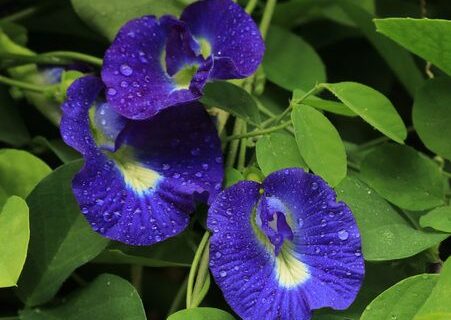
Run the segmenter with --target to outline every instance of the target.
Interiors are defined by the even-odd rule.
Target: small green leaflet
[[[407,136],[407,130],[401,118],[392,104],[386,97],[379,92],[369,87],[359,83],[351,82],[342,82],[338,83],[331,83],[321,84],[320,86],[328,90],[332,93],[350,109],[371,125],[393,140],[399,143],[403,143]]]
[[[346,176],[347,168],[347,162],[345,150],[343,143],[338,132],[329,120],[320,112],[309,106],[302,105],[294,107],[291,117],[295,132],[296,141],[301,155],[311,170],[325,179],[331,186],[336,186]]]
[[[145,310],[139,295],[131,284],[125,280],[115,275],[106,274],[102,274],[86,287],[67,297],[62,304],[55,307],[45,308],[27,309],[20,314],[20,320],[59,320],[63,319],[68,320],[90,319],[101,320],[118,320],[122,319],[133,320],[146,320]]]
[[[361,178],[387,200],[402,208],[414,211],[430,209],[444,204],[445,191],[442,176],[439,167],[434,161],[410,147],[406,146],[391,144],[386,144],[376,148],[366,156],[361,165]]]
[[[451,21],[447,20],[433,19],[392,18],[385,19],[374,19],[377,29],[377,31],[381,33],[400,44],[408,50],[416,54],[440,68],[449,75],[451,75]]]
[[[423,228],[428,227],[432,228],[436,230],[444,232],[451,233],[451,206],[445,206],[443,207],[439,207],[432,210],[420,218],[420,224]]]
[[[13,196],[6,201],[0,213],[0,287],[6,287],[15,286],[20,275],[26,258],[29,239],[30,235],[29,224],[29,211],[26,203],[21,197]]]

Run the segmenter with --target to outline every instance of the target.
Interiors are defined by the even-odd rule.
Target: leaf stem
[[[25,82],[17,80],[3,76],[0,75],[0,83],[26,90],[38,93],[46,93],[50,90],[56,87],[54,86],[56,85],[43,86]]]
[[[86,54],[77,52],[67,51],[52,51],[54,52],[49,52],[41,54],[38,56],[47,57],[52,57],[69,59],[74,60],[81,61],[95,65],[101,67],[103,63],[103,59]]]
[[[240,144],[240,148],[238,158],[238,164],[237,168],[239,171],[243,171],[245,167],[246,154],[247,146],[247,138],[242,138]],[[247,132],[247,125],[248,124],[244,123],[242,129],[242,134],[246,134]]]
[[[237,152],[238,154],[239,141],[232,141],[236,139],[228,139],[228,137],[224,138],[224,142],[230,142],[228,148],[228,152],[226,160],[226,167],[231,167],[234,165],[236,158]],[[245,122],[241,119],[237,118],[235,120],[232,136],[236,136],[240,135],[242,131],[242,127]]]
[[[250,15],[252,14],[255,8],[258,3],[258,0],[249,0],[246,6],[245,11]]]
[[[186,308],[190,308],[192,304],[194,279],[198,269],[200,259],[205,248],[207,246],[210,235],[209,231],[206,231],[196,251],[191,267],[188,278],[187,290],[186,301]]]
[[[20,54],[0,53],[0,58],[2,61],[1,68],[7,68],[30,63],[39,64],[62,65],[67,64],[71,61],[55,57],[38,55],[24,55]]]
[[[272,127],[267,129],[257,130],[252,131],[248,133],[242,134],[238,134],[226,137],[224,141],[229,141],[239,139],[247,138],[264,135],[270,133],[283,129],[289,126],[292,123],[289,121],[285,122],[280,124],[280,125]]]
[[[260,24],[260,31],[263,39],[265,39],[269,28],[274,11],[275,7],[277,3],[277,0],[267,0],[263,15]]]
[[[357,147],[355,151],[361,151],[369,149],[383,143],[390,141],[390,138],[386,136],[382,136],[377,138],[376,138],[360,145]],[[407,133],[410,133],[415,131],[414,127],[412,126],[411,126],[407,128]]]
[[[139,295],[140,294],[141,296],[142,288],[143,266],[139,265],[138,265],[131,265],[131,270],[130,268],[131,274],[131,282],[132,284],[135,288]]]

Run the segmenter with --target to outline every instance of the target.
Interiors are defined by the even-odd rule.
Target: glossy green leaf
[[[344,104],[340,102],[327,100],[314,96],[310,96],[305,98],[302,104],[308,105],[317,109],[329,112],[340,115],[351,117],[357,116],[357,114],[350,109]],[[305,91],[298,89],[293,91],[292,103],[296,103],[296,101],[305,95]]]
[[[217,107],[229,112],[234,115],[243,119],[251,124],[258,125],[261,121],[259,111],[256,103],[250,94],[243,89],[229,82],[223,81],[218,81],[207,84],[204,90],[204,94],[200,101],[204,104],[211,107]]]
[[[451,106],[451,80],[447,78],[437,78],[429,81],[419,90],[415,96],[413,111],[413,120],[414,126],[423,143],[432,151],[450,160],[451,160]]]
[[[140,247],[136,247],[119,244],[114,244],[107,249],[98,256],[92,261],[98,263],[123,264],[130,264],[141,265],[151,267],[163,267],[174,266],[187,267],[191,266],[197,241],[193,236],[193,233],[185,232],[180,235],[150,246]],[[177,251],[177,255],[173,253]]]
[[[449,298],[451,297],[451,258],[448,258],[444,264],[442,269],[437,283],[429,296],[426,301],[416,315],[413,320],[447,320],[451,319],[451,306],[449,302]]]
[[[273,134],[265,136],[259,139],[256,145],[256,155],[258,164],[264,174],[267,175],[275,171],[286,168],[297,167],[307,169],[307,166],[301,156],[296,142],[295,138],[287,134],[273,133]]]
[[[29,224],[29,211],[26,203],[21,197],[13,196],[7,200],[0,213],[0,287],[8,287],[16,285],[26,259],[28,244],[30,235]]]
[[[231,167],[227,167],[225,170],[224,185],[226,187],[228,187],[240,181],[244,180],[244,178],[240,171],[239,171],[236,169]]]
[[[366,260],[376,261],[400,259],[412,256],[437,244],[448,237],[447,235],[439,233],[420,231],[414,228],[388,203],[373,190],[355,177],[346,177],[336,188],[338,198],[346,202],[351,209],[356,219],[361,235],[362,241],[363,255]]]
[[[373,21],[375,17],[355,4],[348,0],[341,0],[338,2],[340,5],[352,21],[357,25],[359,29],[384,59],[411,96],[413,96],[418,88],[422,85],[424,78],[422,73],[416,64],[412,56],[402,48],[392,41],[391,40],[376,32]]]
[[[185,320],[189,319],[202,320],[234,320],[235,318],[231,315],[225,311],[218,309],[206,307],[199,307],[195,308],[185,309],[170,315],[167,320]]]
[[[386,97],[379,92],[369,87],[359,83],[351,82],[342,82],[338,83],[320,84],[325,88],[331,92],[350,109],[371,125],[390,138],[397,142],[402,143],[407,136],[407,130],[401,118],[392,104]]]
[[[393,18],[386,19],[375,19],[377,31],[385,35],[398,43],[410,51],[416,54],[440,68],[449,75],[451,75],[451,21],[447,20],[431,19],[394,18]]]
[[[423,274],[410,277],[398,283],[381,294],[373,301],[369,305],[362,315],[361,320],[378,320],[385,319],[408,320],[412,320],[416,314],[428,297],[438,280],[439,276],[431,274]]]
[[[301,155],[310,169],[317,174],[323,177],[330,185],[335,186],[346,176],[347,168],[347,163],[345,149],[339,134],[330,121],[320,112],[309,106],[296,106],[292,113],[292,118],[297,144]]]
[[[30,140],[30,136],[26,127],[18,111],[17,107],[8,93],[4,88],[0,88],[0,141],[15,146],[20,146],[26,143]]]
[[[50,174],[51,170],[48,165],[38,158],[31,154],[25,151],[12,149],[2,149],[0,152],[0,184],[7,196],[15,195],[26,198],[36,185],[45,177]]]
[[[273,27],[269,29],[266,42],[266,51],[263,63],[263,68],[268,79],[274,83],[288,90],[301,89],[306,91],[312,88],[316,83],[326,81],[325,66],[318,55],[311,46],[298,36],[290,32],[279,27]]]
[[[439,207],[434,209],[426,214],[420,218],[420,225],[423,227],[429,227],[444,232],[451,233],[451,207],[447,206]]]
[[[112,40],[121,26],[130,20],[136,18],[146,15],[154,15],[159,16],[167,14],[178,16],[186,5],[193,1],[185,0],[184,1],[178,0],[135,0],[131,2],[120,0],[98,0],[94,1],[88,0],[70,0],[75,11],[83,21],[95,30],[109,39]]]
[[[415,211],[430,209],[444,204],[444,188],[442,176],[438,165],[432,160],[428,158],[411,147],[391,144],[386,144],[376,148],[366,156],[361,165],[361,175],[364,181],[377,191],[381,195],[389,201],[402,208]]]
[[[81,319],[110,320],[146,320],[145,311],[141,299],[133,286],[125,280],[117,276],[108,274],[102,274],[94,280],[91,284],[66,298],[61,305],[51,308],[45,308],[27,309],[20,314],[20,320],[77,320]]]
[[[72,192],[71,183],[74,174],[79,171],[82,161],[76,161],[59,168],[41,182],[26,199],[30,209],[30,217],[31,235],[28,255],[23,272],[19,280],[18,291],[19,296],[28,306],[32,306],[44,303],[51,299],[66,278],[78,267],[89,261],[100,253],[108,245],[108,240],[95,233],[90,227],[81,213]]]

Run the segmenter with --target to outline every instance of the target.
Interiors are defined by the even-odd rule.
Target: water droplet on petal
[[[343,241],[348,239],[349,235],[349,233],[345,230],[341,230],[338,232],[338,236],[340,240],[344,240]]]
[[[116,89],[112,88],[108,88],[107,93],[108,95],[113,96],[117,94],[117,93]]]
[[[133,69],[128,65],[126,64],[122,64],[120,67],[120,72],[125,76],[129,76],[133,73]]]
[[[227,272],[225,271],[220,271],[220,276],[222,277],[226,277],[227,276]]]

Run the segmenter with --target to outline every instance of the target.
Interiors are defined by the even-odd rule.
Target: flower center
[[[282,203],[277,198],[271,197],[262,197],[262,198],[259,204],[257,216],[257,223],[266,236],[274,247],[274,251],[277,257],[280,253],[285,241],[292,241],[294,236],[291,228],[287,221],[287,213],[288,211]]]

